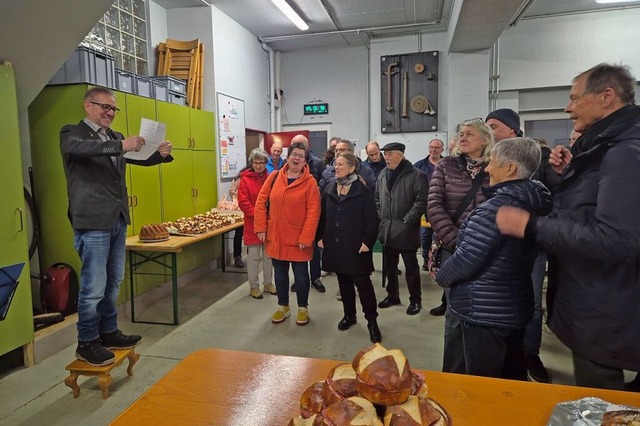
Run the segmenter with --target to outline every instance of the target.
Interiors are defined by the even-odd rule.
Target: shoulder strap
[[[487,174],[483,171],[477,174],[476,177],[473,181],[471,188],[462,201],[452,218],[453,223],[455,224],[461,216],[462,214],[474,198],[483,181],[486,175]]]

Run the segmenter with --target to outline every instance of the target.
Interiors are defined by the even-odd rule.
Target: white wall
[[[283,125],[315,124],[319,122],[331,124],[332,135],[358,141],[361,146],[368,141],[367,121],[368,113],[367,84],[368,67],[367,60],[367,50],[364,46],[326,49],[315,49],[303,52],[281,53],[281,88],[284,92],[284,101],[282,121]],[[321,100],[329,104],[329,114],[318,116],[303,116],[303,105],[314,100]]]
[[[640,50],[636,49],[634,41],[640,40],[640,9],[623,10],[520,21],[517,26],[503,33],[500,39],[500,86],[502,90],[562,86],[569,85],[574,77],[580,72],[602,62],[623,63],[631,66],[636,75],[640,75]]]
[[[167,14],[165,9],[152,1],[148,2],[149,10],[149,15],[148,19],[149,25],[149,46],[154,50],[150,53],[149,64],[149,71],[151,75],[155,75],[156,65],[156,53],[155,48],[159,42],[164,42],[168,38],[167,25]]]

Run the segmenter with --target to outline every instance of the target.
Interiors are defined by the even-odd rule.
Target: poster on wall
[[[232,179],[236,177],[239,171],[246,166],[245,152],[246,152],[244,101],[221,93],[217,93],[218,141],[218,148],[220,163],[221,179]]]

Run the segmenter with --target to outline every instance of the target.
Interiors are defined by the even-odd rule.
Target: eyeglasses
[[[290,156],[294,158],[303,159],[307,156],[304,154],[295,153],[291,153]]]
[[[264,165],[267,163],[263,161],[253,161],[252,164],[255,165]]]
[[[443,148],[444,147],[436,146],[429,146],[429,150],[442,150]]]
[[[464,121],[463,124],[464,125],[465,123],[478,122],[484,123],[484,119],[481,117],[478,117],[470,119]]]
[[[120,111],[120,109],[114,106],[104,103],[100,103],[92,101],[87,101],[90,103],[95,105],[100,106],[103,112],[108,113],[108,112],[113,110],[114,114],[118,114]]]

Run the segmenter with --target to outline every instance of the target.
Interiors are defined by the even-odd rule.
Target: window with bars
[[[142,75],[149,75],[147,31],[148,24],[145,0],[115,0],[108,10],[84,39],[81,45],[93,48],[106,53],[115,57],[115,67]]]

